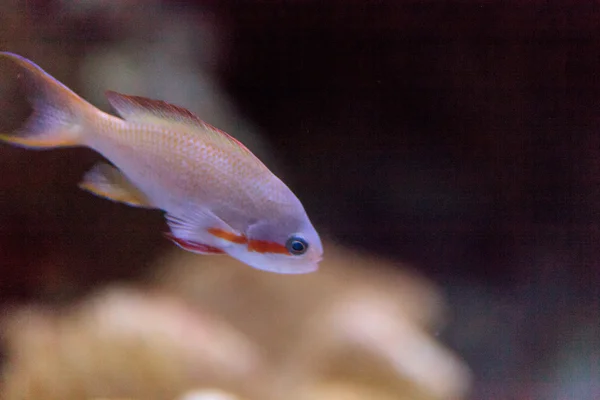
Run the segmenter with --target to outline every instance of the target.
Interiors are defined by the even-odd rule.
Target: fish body
[[[0,139],[11,144],[34,149],[43,149],[72,146],[86,146],[103,155],[110,163],[98,163],[84,177],[79,187],[97,195],[133,206],[164,210],[170,231],[166,236],[186,250],[204,254],[227,254],[255,268],[280,273],[303,273],[315,271],[322,256],[322,244],[301,203],[291,190],[242,144],[232,137],[204,122],[184,108],[161,101],[107,91],[107,99],[122,118],[105,113],[88,103],[29,60],[12,53],[0,52],[0,57],[10,60],[18,65],[33,112],[21,129],[13,134],[0,134]]]

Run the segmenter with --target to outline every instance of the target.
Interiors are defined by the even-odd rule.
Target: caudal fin
[[[7,52],[0,52],[0,58],[9,59],[19,66],[19,78],[23,81],[27,97],[33,109],[32,113],[22,127],[12,134],[0,134],[0,140],[23,147],[40,149],[80,145],[82,141],[82,135],[85,113],[93,112],[94,108],[61,83],[55,79],[30,60],[15,54]]]

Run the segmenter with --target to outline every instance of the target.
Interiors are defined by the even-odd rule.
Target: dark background
[[[215,74],[244,114],[261,128],[273,150],[267,160],[303,201],[316,226],[338,242],[406,262],[437,283],[449,297],[450,317],[442,338],[468,361],[477,376],[476,398],[521,398],[533,388],[564,381],[564,398],[596,398],[600,368],[596,334],[600,326],[598,244],[600,237],[600,119],[600,8],[591,2],[347,1],[217,1],[164,1],[164,7],[213,17],[222,28],[223,47]],[[156,256],[170,246],[158,233],[162,226],[160,215],[102,202],[76,190],[75,184],[97,158],[91,151],[75,149],[35,154],[1,145],[0,214],[0,297],[6,302],[44,298],[49,301],[81,295],[94,286],[110,281],[138,279]],[[119,15],[121,29],[106,25],[100,15],[66,16],[54,1],[28,1],[5,16],[2,47],[31,57],[77,91],[77,82],[71,75],[87,49],[136,29],[126,14]],[[35,41],[50,43],[65,55],[62,66],[41,63],[52,58],[49,50],[36,50]],[[580,368],[561,373],[564,350]],[[141,32],[152,31],[150,21]]]

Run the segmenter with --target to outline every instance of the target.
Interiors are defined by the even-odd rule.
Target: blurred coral
[[[150,283],[137,288],[111,287],[74,306],[59,310],[36,307],[28,307],[8,313],[3,322],[7,359],[4,375],[4,399],[59,399],[64,400],[96,397],[127,396],[138,399],[165,399],[180,396],[184,399],[236,399],[218,391],[192,392],[194,388],[222,388],[250,399],[445,399],[464,398],[469,386],[470,374],[464,364],[427,333],[440,324],[441,299],[435,289],[415,275],[394,271],[386,262],[330,246],[321,271],[307,275],[285,276],[257,271],[227,257],[202,257],[180,252],[161,263]]]
[[[264,348],[267,359],[278,371],[272,382],[282,393],[289,393],[290,388],[316,384],[323,379],[345,379],[353,383],[364,381],[382,385],[393,393],[422,393],[409,398],[437,399],[462,398],[468,390],[470,374],[462,362],[441,346],[428,332],[442,328],[443,302],[438,291],[429,282],[410,272],[382,259],[358,253],[330,244],[326,248],[326,257],[321,268],[317,273],[292,277],[259,273],[229,258],[216,263],[180,252],[175,261],[168,261],[164,270],[158,272],[160,284],[196,304],[217,313]]]
[[[204,384],[221,384],[235,387],[235,382],[249,380],[261,371],[260,358],[254,345],[218,318],[189,308],[179,299],[173,296],[130,288],[112,287],[67,310],[57,311],[31,307],[14,312],[5,320],[4,338],[7,348],[8,360],[4,373],[4,395],[6,399],[79,399],[95,396],[128,396],[150,399],[172,398],[188,388]]]

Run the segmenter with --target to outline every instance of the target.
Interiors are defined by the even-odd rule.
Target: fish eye
[[[301,255],[305,253],[308,249],[308,243],[302,238],[298,236],[291,236],[286,243],[286,247],[291,254],[296,255]]]

